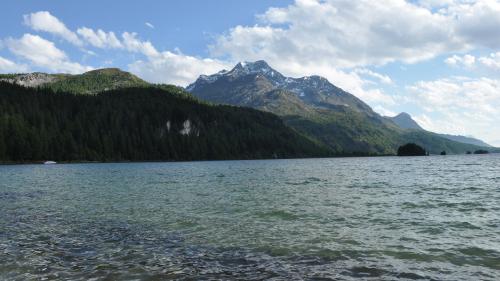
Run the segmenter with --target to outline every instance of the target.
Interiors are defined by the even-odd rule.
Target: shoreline
[[[301,157],[279,158],[248,158],[226,159],[203,159],[181,160],[121,160],[99,161],[80,160],[62,161],[55,161],[56,163],[54,164],[49,164],[47,165],[68,164],[93,164],[116,163],[167,163],[190,162],[201,162],[224,161],[243,161],[266,160],[287,160],[310,159],[318,159],[341,158],[355,158],[378,157],[395,157],[396,155],[389,154],[387,155],[345,155],[331,156],[309,157]],[[44,165],[44,161],[53,161],[55,160],[50,160],[24,161],[12,161],[12,162],[0,160],[0,165],[24,165],[37,164]]]
[[[238,159],[210,159],[176,160],[121,160],[99,161],[80,160],[64,161],[58,161],[54,164],[47,164],[47,165],[70,164],[89,164],[132,163],[174,163],[197,162],[207,162],[230,161],[245,161],[268,160],[289,160],[312,159],[320,159],[343,158],[368,158],[373,157],[377,158],[382,157],[393,157],[404,158],[413,157],[422,158],[422,156],[399,156],[391,154],[386,155],[344,155],[320,157],[302,157],[280,158],[254,158],[250,159],[246,158]],[[38,161],[0,161],[0,166],[15,165],[45,165],[44,162],[49,160],[40,160]],[[456,156],[492,155],[496,155],[500,153],[490,153],[488,154],[450,154],[443,156],[444,155],[434,154],[429,155],[426,157],[433,156],[445,157]]]

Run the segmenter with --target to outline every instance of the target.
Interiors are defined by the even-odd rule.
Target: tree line
[[[329,150],[316,144],[283,124],[282,120],[272,114],[246,108],[229,106],[211,105],[199,102],[175,87],[141,87],[112,90],[93,95],[80,95],[43,88],[27,88],[5,82],[0,82],[0,162],[25,162],[51,160],[60,161],[140,161],[240,159],[279,158],[327,156],[331,154]]]

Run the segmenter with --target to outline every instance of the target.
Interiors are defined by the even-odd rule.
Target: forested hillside
[[[39,87],[51,89],[55,91],[68,92],[80,94],[95,94],[103,91],[131,87],[137,87],[150,86],[151,84],[128,72],[115,68],[106,68],[89,71],[81,74],[54,74],[42,73],[4,74],[0,74],[0,81],[4,81],[28,87]]]
[[[283,124],[283,121],[274,115],[252,109],[229,106],[214,106],[201,103],[176,87],[142,87],[112,90],[94,95],[79,95],[70,93],[56,92],[46,88],[28,88],[5,82],[0,82],[0,162],[18,162],[51,160],[62,161],[102,161],[239,159],[274,158],[328,156],[330,151],[319,146]]]

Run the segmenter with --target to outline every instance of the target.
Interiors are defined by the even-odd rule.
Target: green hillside
[[[47,87],[56,91],[70,92],[84,94],[91,94],[103,91],[122,88],[146,86],[150,84],[130,73],[113,68],[109,68],[107,69],[102,69],[90,71],[80,75],[67,75],[63,77],[55,82],[47,84]]]
[[[272,114],[252,109],[229,106],[213,106],[201,103],[177,87],[165,86],[161,89],[155,87],[129,88],[106,91],[95,95],[82,95],[58,92],[45,88],[27,88],[0,81],[0,161],[7,162],[11,161],[18,162],[51,160],[66,161],[184,160],[241,159],[276,158],[327,156],[329,152],[283,124],[282,120]]]
[[[0,75],[0,80],[3,80],[24,86],[33,87],[39,87],[48,88],[57,91],[68,92],[82,94],[95,94],[104,91],[122,88],[147,86],[151,84],[130,73],[116,68],[107,68],[90,71],[82,74],[73,75],[67,74],[26,73],[28,74],[6,74]]]

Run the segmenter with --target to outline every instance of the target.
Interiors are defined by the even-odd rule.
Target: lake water
[[[193,280],[259,280],[263,279],[286,280],[500,280],[500,155],[470,155],[461,156],[402,158],[396,157],[166,163],[36,165],[0,166],[0,280],[42,280],[46,279],[99,280],[161,280],[170,279]]]

